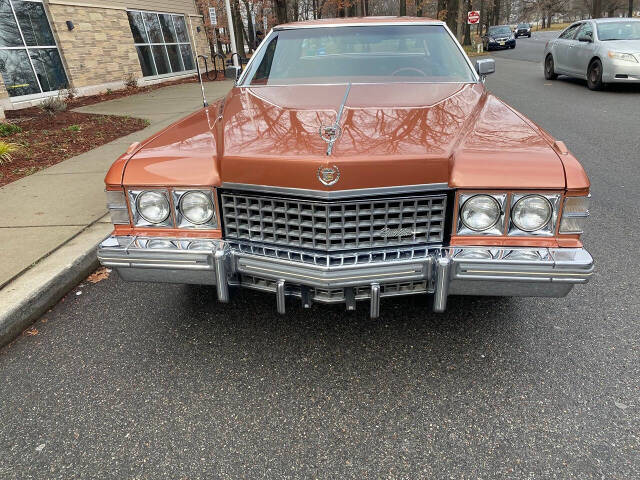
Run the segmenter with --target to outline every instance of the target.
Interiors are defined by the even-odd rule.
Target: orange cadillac
[[[582,226],[588,215],[589,180],[580,164],[562,143],[486,90],[483,77],[494,71],[494,60],[479,60],[473,65],[444,22],[405,17],[321,20],[276,26],[266,37],[226,97],[194,113],[143,142],[132,146],[114,163],[106,177],[108,204],[114,225],[114,233],[99,246],[98,257],[103,265],[116,269],[124,280],[215,285],[220,302],[230,300],[230,287],[252,288],[275,294],[277,310],[284,314],[286,297],[297,297],[306,308],[316,303],[344,303],[352,311],[359,300],[367,301],[372,318],[379,315],[381,298],[409,294],[433,295],[433,311],[444,312],[449,295],[531,296],[563,297],[576,285],[588,282],[594,263],[581,241]]]

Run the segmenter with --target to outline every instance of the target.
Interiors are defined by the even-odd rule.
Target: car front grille
[[[444,239],[447,194],[443,194],[359,200],[317,201],[233,192],[221,192],[221,206],[225,238],[322,251],[329,251],[372,248],[402,245],[429,244],[440,244]]]

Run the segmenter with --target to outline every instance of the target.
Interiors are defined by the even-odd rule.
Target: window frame
[[[126,9],[127,14],[132,13],[136,13],[140,14],[146,37],[149,42],[137,43],[132,33],[132,37],[137,54],[138,47],[149,47],[155,73],[154,75],[143,76],[144,79],[155,79],[187,74],[195,72],[195,68],[187,70],[182,55],[180,46],[188,45],[190,49],[192,58],[194,57],[194,50],[188,22],[185,14],[159,11],[153,11],[137,9]],[[156,15],[161,34],[164,42],[151,42],[151,38],[144,14]],[[162,47],[165,53],[169,70],[167,73],[159,74],[153,49],[154,46]],[[176,42],[167,42],[163,30],[160,15],[168,15],[171,19],[171,24],[176,35]],[[179,56],[179,63],[184,70],[174,71],[169,56],[168,46],[176,46]],[[188,41],[184,42],[180,41],[174,18],[175,17],[182,17],[184,24]],[[194,66],[196,59],[193,58]]]
[[[249,75],[253,76],[256,72],[251,70],[254,62],[260,63],[266,51],[267,46],[270,42],[280,31],[287,30],[313,28],[333,28],[333,24],[322,26],[313,25],[279,26],[271,29],[254,52],[235,84],[236,87],[243,88],[268,87],[271,85],[251,85]],[[458,50],[462,55],[471,72],[472,76],[475,80],[471,82],[464,82],[475,84],[483,82],[477,72],[475,67],[461,45],[448,27],[446,23],[441,21],[426,20],[418,22],[412,22],[411,25],[430,26],[439,26],[443,27]],[[347,23],[335,25],[341,27],[391,26],[403,24],[396,22],[377,22],[368,24],[358,23]],[[430,82],[433,83],[461,83],[459,82]]]
[[[44,91],[41,83],[33,60],[29,50],[50,49],[56,49],[61,61],[61,65],[66,78],[68,89],[69,81],[69,76],[59,48],[57,44],[49,45],[27,45],[24,35],[13,4],[13,0],[7,0],[10,7],[13,18],[15,22],[23,45],[19,46],[8,47],[0,46],[0,50],[21,50],[25,51],[29,60],[29,64],[34,75],[38,88],[41,92],[37,93],[15,96],[10,96],[6,83],[4,86],[11,102],[17,103],[59,95],[60,89],[56,90]],[[24,2],[41,4],[55,43],[55,37],[50,17],[43,0],[19,0]]]
[[[577,32],[581,29],[582,25],[585,22],[576,22],[568,27],[559,35],[558,39],[561,40],[574,40],[576,37]],[[572,29],[574,29],[575,27],[575,30],[572,35],[567,37],[563,37],[564,34],[568,32]]]

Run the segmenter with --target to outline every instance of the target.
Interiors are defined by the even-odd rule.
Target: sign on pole
[[[217,24],[217,18],[215,8],[211,7],[210,6],[209,11],[210,22],[212,26],[216,26]]]
[[[267,18],[266,14],[264,17],[263,15],[263,30],[265,35],[266,35],[268,27]]]
[[[478,11],[469,11],[468,14],[468,24],[472,25],[474,24],[478,24],[480,19],[480,12]]]

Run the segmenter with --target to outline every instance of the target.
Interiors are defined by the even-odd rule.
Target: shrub
[[[0,123],[0,137],[7,137],[16,133],[18,133],[22,132],[22,128],[19,126],[15,124],[11,123]]]
[[[0,165],[11,162],[12,158],[11,154],[19,149],[18,145],[12,143],[4,142],[0,141]]]
[[[60,92],[63,98],[64,98],[68,101],[72,101],[73,100],[79,96],[79,94],[78,90],[74,87],[70,87]]]
[[[138,88],[138,79],[133,73],[129,72],[124,77],[124,82],[125,86],[129,89],[134,89]]]
[[[48,97],[39,105],[40,109],[52,116],[56,114],[67,110],[67,104],[61,94],[57,96],[53,97]]]
[[[81,129],[81,127],[79,125],[75,124],[74,125],[70,125],[68,128],[69,131],[75,132],[79,132]]]

